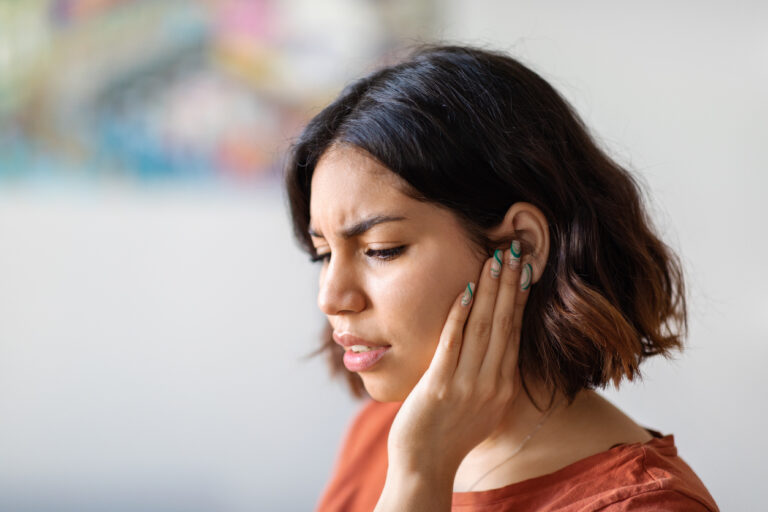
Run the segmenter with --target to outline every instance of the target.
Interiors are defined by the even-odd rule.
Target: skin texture
[[[310,229],[318,255],[330,255],[323,262],[319,280],[318,305],[336,332],[350,333],[373,343],[392,345],[375,366],[359,373],[368,392],[375,401],[404,401],[394,421],[388,439],[389,464],[386,484],[376,510],[449,510],[452,491],[464,491],[482,477],[474,491],[495,488],[550,472],[621,442],[647,441],[650,436],[613,406],[590,391],[582,392],[571,406],[557,408],[525,449],[486,477],[487,471],[506,459],[544,416],[521,390],[517,368],[520,328],[529,291],[520,289],[521,269],[530,264],[533,287],[540,276],[549,252],[548,223],[539,209],[523,201],[511,205],[502,222],[488,233],[493,236],[513,236],[532,250],[511,266],[509,248],[502,248],[504,265],[498,274],[491,273],[492,260],[473,247],[451,211],[407,197],[402,180],[363,151],[346,145],[330,148],[319,160],[311,182]],[[401,220],[378,224],[357,236],[346,238],[338,234],[345,228],[374,215],[405,217]],[[529,382],[529,389],[538,403],[545,404],[550,391],[538,382]],[[463,307],[460,300],[468,282],[475,283],[473,301]],[[370,251],[403,247],[404,251],[390,258]]]

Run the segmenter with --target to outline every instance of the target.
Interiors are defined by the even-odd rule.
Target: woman
[[[643,359],[681,348],[687,325],[682,271],[677,258],[654,234],[634,179],[598,148],[575,113],[548,83],[515,60],[501,54],[471,48],[443,46],[421,50],[405,62],[384,68],[350,85],[308,124],[292,151],[285,178],[296,236],[313,260],[322,263],[318,302],[329,323],[324,344],[334,369],[345,372],[353,394],[371,397],[350,426],[331,480],[319,504],[319,510],[434,511],[451,510],[717,510],[716,504],[695,474],[676,453],[673,436],[642,428],[593,390],[637,376]]]

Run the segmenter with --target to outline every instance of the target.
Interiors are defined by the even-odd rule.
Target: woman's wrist
[[[405,470],[401,468],[390,466],[387,472],[384,488],[375,508],[374,512],[406,511],[411,512],[439,512],[451,510],[453,486],[456,471],[422,470]]]

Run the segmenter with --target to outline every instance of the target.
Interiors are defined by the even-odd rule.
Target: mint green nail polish
[[[467,306],[471,301],[473,296],[473,288],[474,283],[470,282],[471,283],[468,283],[461,301],[461,305],[463,306]]]
[[[522,270],[520,280],[522,290],[527,290],[531,284],[532,278],[532,267],[530,263],[526,263]]]
[[[501,269],[502,263],[502,251],[498,249],[494,251],[493,257],[494,259],[491,263],[490,271],[491,277],[495,279],[499,277]]]

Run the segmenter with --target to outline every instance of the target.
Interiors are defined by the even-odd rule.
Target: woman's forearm
[[[412,472],[408,473],[396,470],[390,466],[386,479],[384,488],[373,512],[450,512],[452,502],[453,478],[445,475],[428,475],[422,472]]]

